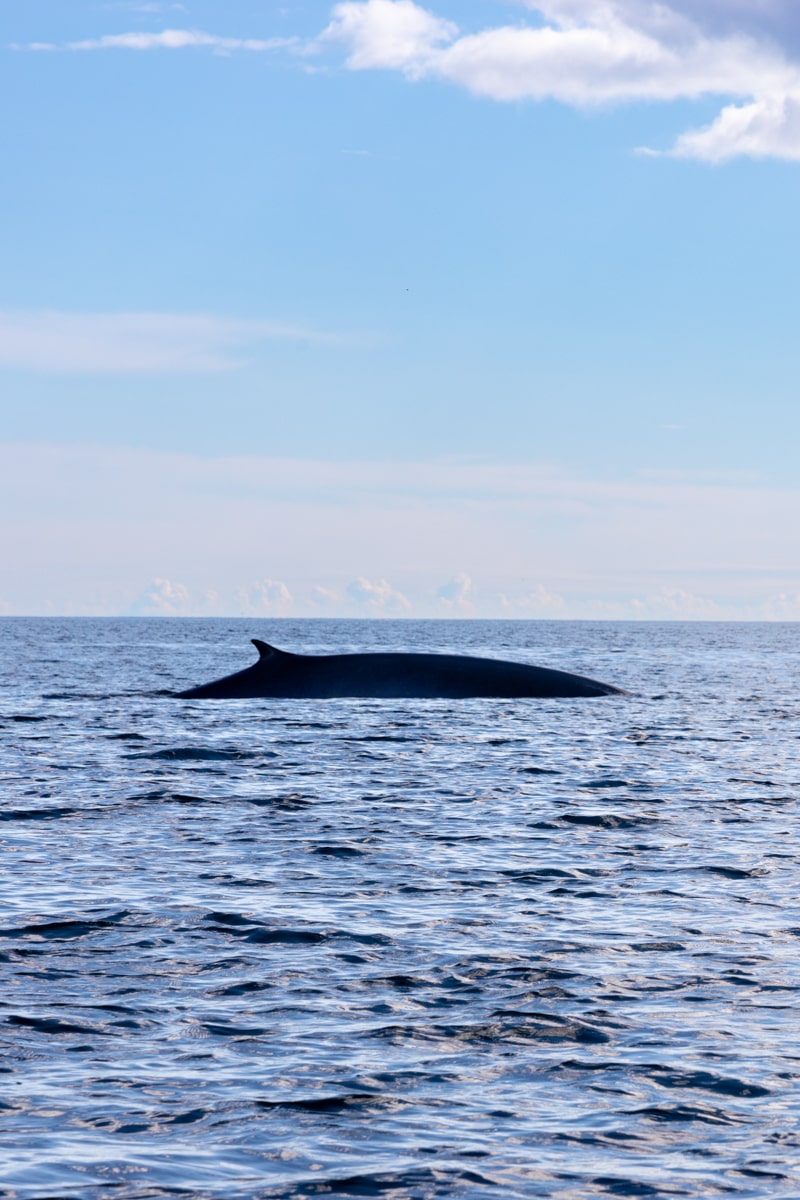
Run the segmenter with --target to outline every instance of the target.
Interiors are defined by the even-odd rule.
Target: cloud
[[[242,320],[198,314],[142,313],[73,313],[44,310],[28,312],[0,311],[0,367],[28,370],[100,373],[175,372],[203,373],[232,370],[242,365],[241,350],[271,340],[334,343],[334,337],[285,323],[262,320]]]
[[[346,587],[347,596],[363,611],[373,615],[404,615],[411,611],[411,604],[403,594],[396,590],[384,579],[372,582],[363,577],[359,577]]]
[[[414,76],[423,74],[429,64],[433,64],[436,52],[442,45],[453,41],[459,32],[453,23],[436,17],[409,0],[368,0],[368,3],[352,2],[338,4],[334,10],[333,20],[323,34],[321,40],[344,42],[348,47],[347,65],[353,70],[374,69],[401,69]]]
[[[665,588],[657,595],[648,597],[642,606],[644,615],[669,619],[724,619],[725,613],[724,606],[709,597],[699,595],[682,588]]]
[[[761,39],[768,38],[787,46],[800,46],[800,10],[796,0],[668,0],[670,8],[694,21],[704,30],[714,33],[744,33]]]
[[[508,618],[528,617],[534,615],[538,617],[562,617],[567,615],[567,602],[564,596],[550,591],[541,584],[537,584],[534,588],[519,594],[499,593],[496,598],[502,614]]]
[[[800,89],[792,93],[771,96],[743,106],[727,105],[713,123],[704,129],[688,132],[679,137],[671,153],[676,157],[695,159],[713,163],[721,163],[740,156],[755,158],[774,158],[800,162]]]
[[[217,53],[227,54],[238,51],[264,52],[287,48],[296,44],[297,38],[244,39],[221,36],[197,30],[166,29],[158,33],[135,32],[107,35],[98,38],[59,43],[34,42],[18,48],[36,52],[73,51],[96,51],[122,49],[139,51],[196,48],[210,49]]]
[[[564,596],[549,591],[541,584],[537,584],[533,589],[520,596],[517,602],[520,609],[529,612],[558,614],[563,613],[565,606]]]
[[[709,1],[694,4],[687,0],[533,0],[526,6],[535,14],[536,22],[499,26],[468,34],[410,0],[354,0],[336,6],[318,44],[342,44],[349,70],[396,69],[411,79],[435,77],[460,85],[474,94],[501,101],[553,99],[577,107],[636,101],[663,102],[709,96],[738,97],[746,103],[727,106],[709,129],[683,134],[671,153],[715,163],[737,156],[800,159],[800,67],[773,38],[772,29],[780,27],[778,5],[772,5],[773,24],[758,21],[766,6],[740,0],[739,6],[747,31],[721,19],[722,7]],[[796,17],[784,19],[800,28]]]
[[[265,579],[252,584],[238,593],[241,605],[246,615],[284,616],[289,614],[294,606],[294,600],[285,582]]]
[[[194,593],[184,584],[161,578],[156,578],[147,586],[127,609],[124,615],[133,616],[157,616],[166,617],[209,616],[219,614],[221,610],[221,602],[219,594],[214,589],[203,589]]]
[[[474,611],[473,596],[473,587],[471,577],[462,571],[436,590],[436,596],[441,607],[446,610],[452,612],[468,613]]]
[[[145,589],[129,608],[128,615],[135,616],[188,616],[190,605],[189,591],[185,585],[158,577]]]

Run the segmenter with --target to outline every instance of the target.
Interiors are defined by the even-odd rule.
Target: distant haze
[[[543,464],[529,466],[446,460],[412,463],[326,462],[245,457],[202,457],[133,449],[19,445],[0,455],[0,493],[6,513],[13,497],[22,508],[2,532],[1,556],[24,567],[15,580],[7,576],[3,612],[172,615],[321,615],[800,619],[800,588],[786,562],[786,531],[800,529],[800,492],[733,477],[695,478],[662,472],[643,473],[624,481],[584,477]]]

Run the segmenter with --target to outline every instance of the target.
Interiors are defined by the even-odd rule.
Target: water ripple
[[[0,685],[0,902],[0,1069],[3,1079],[0,1195],[19,1200],[141,1200],[180,1195],[208,1200],[274,1200],[329,1195],[422,1198],[669,1196],[798,1197],[800,1058],[795,1048],[800,966],[797,805],[800,792],[800,629],[794,626],[658,625],[525,622],[316,622],[0,620],[6,674]],[[420,649],[516,657],[610,679],[634,694],[607,701],[377,701],[178,703],[171,691],[246,663],[249,636],[300,649]]]

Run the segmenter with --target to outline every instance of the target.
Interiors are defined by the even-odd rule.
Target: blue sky
[[[6,6],[0,23],[5,184],[0,193],[0,371],[3,399],[0,493],[0,612],[199,612],[550,616],[800,617],[797,285],[800,176],[800,17],[789,1],[497,0],[417,5],[408,0],[290,4],[236,0],[177,4],[32,0]]]

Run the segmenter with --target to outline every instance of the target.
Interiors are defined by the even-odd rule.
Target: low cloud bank
[[[699,620],[722,621],[731,620],[800,621],[800,591],[776,591],[751,604],[670,587],[649,593],[615,598],[554,593],[539,583],[532,591],[513,594],[498,592],[470,581],[469,590],[453,593],[452,581],[416,597],[414,603],[384,579],[371,581],[359,576],[340,592],[317,585],[293,595],[285,583],[270,581],[266,594],[259,583],[238,589],[228,597],[212,590],[191,591],[185,584],[162,579],[153,580],[122,615],[156,617],[248,616],[264,618],[320,617],[367,618],[446,617],[519,620],[524,619],[656,620],[661,621]],[[0,615],[12,615],[12,605],[0,603]],[[322,593],[328,598],[323,608],[316,598]]]
[[[0,443],[0,556],[6,567],[0,600],[9,613],[295,616],[414,616],[800,619],[800,488],[768,486],[756,479],[656,472],[616,480],[588,478],[550,465],[443,460],[426,462],[328,462],[250,457],[203,457],[132,448]]]

